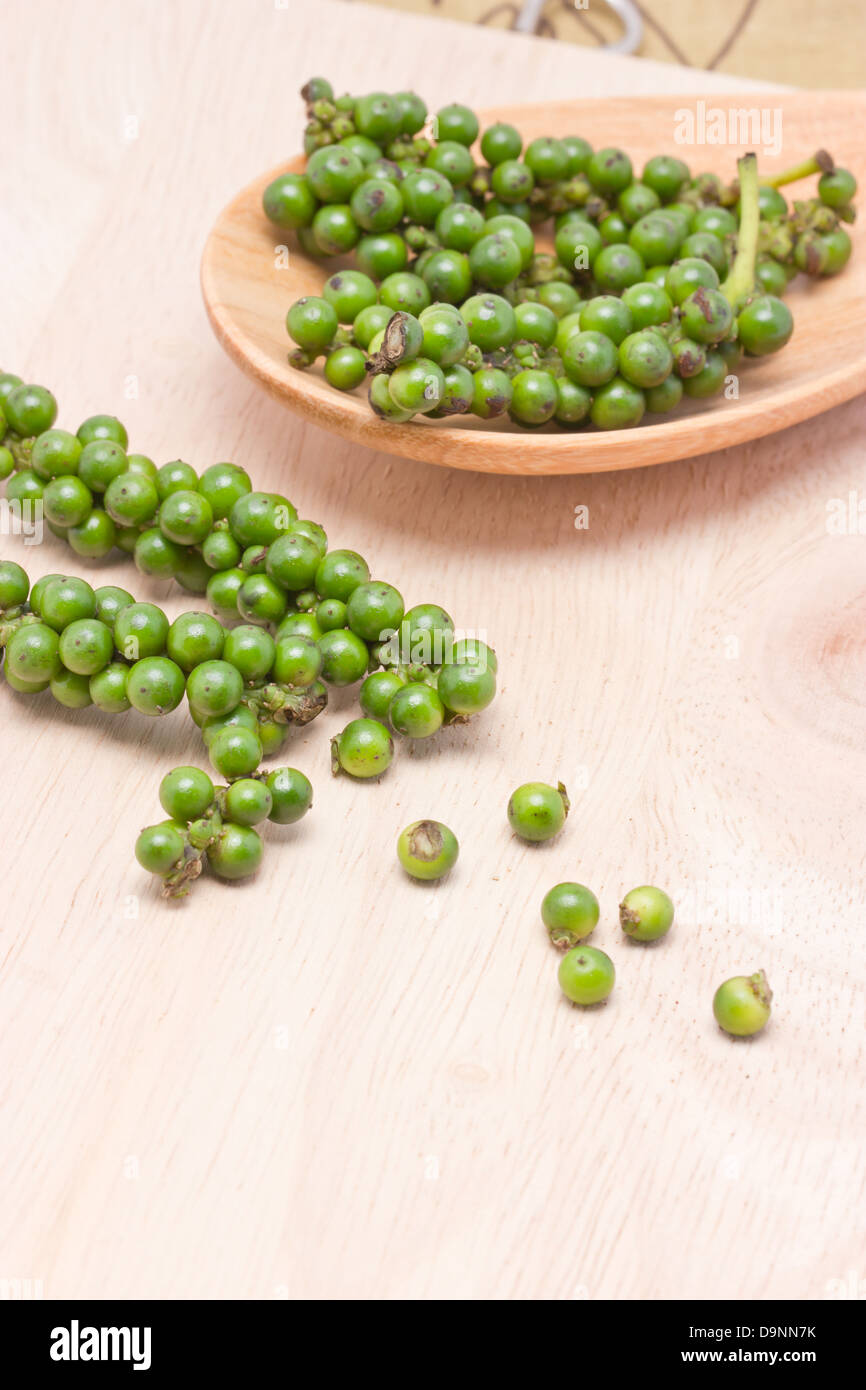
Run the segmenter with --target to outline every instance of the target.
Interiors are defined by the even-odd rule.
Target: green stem
[[[777,188],[813,175],[828,172],[832,172],[835,166],[831,155],[826,150],[818,150],[816,154],[801,163],[781,172],[761,179],[761,183]]]
[[[754,288],[760,221],[759,186],[757,160],[755,153],[750,153],[738,160],[738,168],[740,191],[740,210],[736,256],[727,278],[720,288],[736,313]]]

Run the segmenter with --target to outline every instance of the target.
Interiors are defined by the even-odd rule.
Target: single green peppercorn
[[[65,627],[60,637],[59,646],[60,659],[68,670],[76,674],[89,676],[96,674],[110,663],[114,650],[114,641],[111,628],[96,618],[85,618],[72,623]]]
[[[261,743],[256,733],[249,729],[238,726],[228,726],[219,730],[208,742],[208,754],[214,769],[228,781],[247,776],[258,769],[263,753]]]
[[[467,299],[461,307],[461,313],[469,333],[470,341],[486,353],[510,345],[515,335],[516,325],[514,310],[504,297],[493,294],[478,294]]]
[[[603,429],[631,428],[639,424],[645,412],[646,404],[643,391],[626,380],[618,374],[596,391],[590,413],[590,418],[597,427]]]
[[[564,882],[556,885],[547,892],[542,902],[541,915],[552,944],[562,950],[571,949],[580,941],[589,936],[599,921],[600,909],[598,900],[589,888],[575,882]]]
[[[312,684],[320,675],[323,665],[323,655],[318,645],[308,637],[296,635],[280,638],[276,644],[273,666],[273,676],[276,681],[283,685],[304,688]]]
[[[651,329],[645,329],[628,336],[618,348],[618,366],[622,377],[632,385],[644,389],[657,386],[667,378],[673,369],[673,354],[665,338]]]
[[[615,982],[615,969],[612,961],[604,952],[596,948],[581,945],[569,951],[563,956],[559,966],[558,977],[561,990],[571,1002],[584,1006],[600,1003],[609,997]]]
[[[680,402],[684,393],[682,379],[672,372],[665,380],[653,387],[647,388],[644,394],[646,410],[650,413],[666,413],[674,409]]]
[[[127,694],[129,668],[125,663],[114,661],[91,677],[89,683],[89,693],[92,703],[104,713],[124,713],[132,707]]]
[[[13,388],[5,398],[3,407],[5,415],[11,429],[22,438],[36,436],[51,428],[57,415],[57,403],[52,393],[42,386],[21,384]]]
[[[776,351],[785,346],[793,333],[794,323],[791,311],[783,301],[771,295],[760,295],[751,300],[741,311],[737,320],[737,332],[740,342],[747,353],[754,356],[762,356]]]
[[[404,601],[399,592],[391,585],[378,581],[368,581],[357,586],[352,592],[347,602],[347,621],[352,631],[366,642],[380,642],[399,627],[404,615]]]
[[[513,792],[508,804],[507,813],[512,830],[522,838],[532,842],[546,841],[556,835],[564,826],[570,805],[565,787],[561,782],[555,787],[539,782],[531,782],[522,785]]]
[[[458,858],[459,846],[457,838],[447,826],[440,822],[429,820],[419,820],[402,830],[397,843],[397,853],[400,864],[411,877],[421,881],[434,881],[440,879],[452,869]]]
[[[450,662],[442,667],[437,677],[437,691],[446,709],[457,715],[470,716],[481,712],[494,698],[496,691],[496,673],[485,660],[474,661]]]
[[[489,127],[481,137],[481,154],[490,166],[495,166],[507,160],[516,160],[522,151],[522,138],[519,131],[513,126],[502,121]]]
[[[483,368],[473,373],[472,412],[483,419],[492,419],[506,413],[510,405],[513,392],[511,379],[503,370],[492,368]]]
[[[365,380],[367,375],[365,354],[358,348],[346,345],[335,349],[328,354],[325,361],[324,374],[327,381],[335,389],[348,392],[355,389]]]
[[[73,672],[61,666],[60,671],[50,680],[49,687],[53,698],[63,707],[71,709],[84,709],[92,704],[89,688],[89,677]]]
[[[331,743],[332,771],[336,774],[343,771],[358,779],[367,779],[380,776],[387,770],[393,758],[394,744],[390,733],[384,725],[374,719],[362,718],[351,721]]]
[[[356,552],[343,549],[328,551],[317,567],[314,582],[314,586],[320,598],[335,598],[347,603],[353,591],[361,584],[370,580],[370,572],[366,561]]]
[[[43,623],[36,623],[17,628],[12,634],[6,647],[5,664],[5,673],[31,685],[48,682],[57,675],[61,667],[59,652],[59,639],[56,631]]]
[[[141,533],[136,541],[133,554],[136,567],[142,574],[159,579],[169,579],[174,577],[181,563],[183,552],[182,547],[164,537],[161,531],[154,527]]]
[[[323,630],[320,626],[316,617],[312,612],[288,613],[278,627],[276,633],[276,640],[292,635],[300,635],[308,637],[317,643],[323,635]]]
[[[407,245],[402,236],[395,232],[366,235],[359,240],[356,249],[356,262],[360,270],[375,280],[382,282],[407,268],[409,255]],[[361,325],[371,321],[374,310],[382,311],[390,307],[384,303],[361,311],[354,322],[354,335],[360,346],[366,347],[376,331],[384,327],[390,314],[373,331],[362,330],[367,341],[363,341]]]
[[[159,500],[155,483],[145,475],[127,471],[113,479],[106,488],[104,502],[106,512],[118,526],[133,527],[145,524],[153,518],[159,506]]]
[[[550,372],[532,369],[517,373],[512,379],[512,398],[509,410],[512,418],[525,424],[538,425],[552,419],[556,411],[558,399],[555,379]]]
[[[362,679],[366,672],[369,664],[369,651],[364,641],[352,631],[339,629],[322,634],[318,644],[322,657],[321,676],[328,684],[340,687],[348,686]]]
[[[263,852],[263,844],[255,829],[225,821],[216,841],[208,845],[206,852],[207,862],[215,874],[224,880],[235,881],[250,877],[259,867]]]
[[[126,429],[120,420],[113,416],[105,414],[97,414],[87,418],[79,427],[77,436],[83,447],[97,440],[106,440],[114,442],[120,445],[122,449],[126,449],[128,442],[128,435]]]
[[[187,683],[187,695],[191,707],[204,717],[231,713],[239,703],[243,694],[243,680],[241,674],[233,665],[223,660],[212,660],[195,667],[190,673]]]
[[[284,591],[267,574],[253,574],[246,579],[237,592],[237,607],[239,615],[247,622],[265,625],[278,624],[286,613],[288,608],[288,600]]]
[[[216,660],[222,658],[226,634],[221,624],[213,616],[201,612],[189,611],[179,616],[170,626],[166,638],[166,649],[168,654],[186,674],[205,661]]]
[[[274,823],[284,825],[295,823],[305,815],[312,805],[313,789],[309,779],[301,772],[293,768],[285,767],[274,770],[266,779],[266,785],[272,797],[272,807],[268,818]]]
[[[1,561],[0,566],[0,610],[4,610],[17,607],[25,603],[31,590],[28,575],[20,565],[11,561]]]
[[[594,153],[587,162],[586,174],[593,188],[603,194],[615,194],[621,191],[632,182],[633,176],[631,161],[623,151],[613,147],[606,147]]]
[[[684,393],[690,397],[702,399],[718,394],[724,389],[728,368],[725,358],[718,350],[707,350],[704,366],[696,373],[683,379]]]
[[[300,227],[309,227],[318,206],[318,201],[305,175],[296,173],[287,173],[279,176],[266,187],[262,198],[264,213],[276,225],[285,230],[295,230]]]
[[[222,462],[210,466],[202,474],[198,484],[198,490],[211,507],[212,516],[215,521],[227,518],[238,499],[252,492],[252,483],[246,471],[239,466],[229,462]]]
[[[637,941],[653,941],[666,934],[672,925],[674,917],[674,905],[670,898],[663,890],[650,886],[643,886],[631,890],[624,898],[619,907],[620,923],[624,932]]]
[[[226,530],[214,530],[205,540],[202,545],[202,557],[209,568],[215,571],[225,571],[237,567],[241,554],[240,546],[233,536]]]
[[[116,617],[114,628],[114,640],[117,650],[128,660],[137,660],[144,657],[157,656],[164,652],[169,630],[169,623],[164,611],[151,603],[135,602],[122,609]]]
[[[185,842],[183,834],[179,827],[169,823],[145,828],[138,836],[135,846],[135,856],[141,866],[148,872],[164,876],[179,866],[183,862],[185,851]]]
[[[566,342],[562,355],[563,366],[568,377],[578,385],[589,388],[600,386],[611,380],[616,374],[618,365],[617,348],[612,339],[602,332],[586,330],[571,335]]]
[[[229,530],[242,547],[257,545],[268,546],[288,530],[297,519],[297,511],[288,499],[279,494],[260,492],[252,492],[239,498],[234,504],[229,515]]]
[[[334,630],[347,627],[347,606],[341,600],[324,600],[316,606],[315,615],[317,621],[322,632]]]
[[[273,667],[276,648],[275,640],[267,631],[257,625],[239,625],[225,634],[223,649],[221,653],[222,659],[235,667],[247,684],[265,679]]]
[[[710,290],[718,289],[719,277],[714,268],[703,258],[687,257],[675,262],[666,273],[665,289],[674,305],[680,305],[699,288]]]
[[[308,296],[295,302],[288,311],[286,318],[286,325],[289,336],[304,350],[317,355],[331,343],[337,331],[339,323],[336,311],[328,301],[320,297]]]
[[[180,822],[189,822],[201,818],[213,803],[215,795],[213,783],[207,773],[194,766],[179,766],[164,775],[159,788],[159,800],[167,815],[173,820]]]
[[[108,555],[114,547],[117,533],[116,524],[102,508],[94,508],[82,522],[69,528],[65,534],[70,547],[79,557],[87,559],[101,559]]]
[[[413,739],[424,739],[432,736],[441,728],[445,713],[445,708],[437,690],[422,682],[410,682],[394,693],[388,712],[391,725],[395,732]]]
[[[179,705],[184,693],[185,686],[184,675],[179,666],[167,657],[152,656],[136,661],[129,671],[127,681],[127,696],[132,706],[138,711],[149,716],[157,716],[170,712]]]
[[[233,567],[213,574],[207,584],[206,593],[209,602],[220,618],[227,620],[236,619],[238,615],[237,602],[237,595],[247,577],[246,572],[238,567]]]
[[[62,429],[51,429],[43,433],[35,440],[31,456],[31,464],[34,471],[46,480],[60,476],[76,473],[82,450],[81,441],[74,435]]]
[[[240,778],[227,789],[225,796],[225,814],[228,821],[240,826],[254,826],[268,819],[273,805],[273,798],[266,784],[254,778]]]
[[[359,691],[359,703],[364,714],[370,718],[382,721],[386,720],[393,698],[406,684],[406,678],[396,671],[385,670],[374,672],[366,677]]]
[[[716,1020],[725,1031],[734,1036],[741,1037],[751,1036],[761,1031],[769,1021],[773,996],[764,971],[760,970],[750,976],[738,976],[728,979],[717,989],[713,1001],[713,1010]]]
[[[266,553],[265,562],[267,574],[281,588],[295,593],[308,588],[313,584],[322,559],[320,547],[315,541],[300,533],[293,531],[285,534],[272,543]]]
[[[81,618],[94,617],[96,610],[96,601],[94,591],[86,581],[73,577],[55,577],[41,592],[39,602],[39,611],[44,623],[58,632],[70,623]]]

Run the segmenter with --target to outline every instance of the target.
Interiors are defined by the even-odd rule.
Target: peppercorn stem
[[[773,175],[762,177],[761,183],[777,188],[813,175],[833,171],[835,167],[832,156],[826,151],[822,149],[806,160],[797,165]]]
[[[740,210],[736,257],[721,290],[736,313],[754,288],[760,221],[759,184],[756,154],[750,153],[738,160],[738,167],[740,190]]]

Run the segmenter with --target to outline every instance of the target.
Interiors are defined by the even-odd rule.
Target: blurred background
[[[374,0],[382,6],[502,29],[512,29],[586,46],[613,45],[618,52],[757,79],[805,87],[862,87],[866,81],[866,4],[861,0],[741,0],[713,5],[706,0],[552,0]]]

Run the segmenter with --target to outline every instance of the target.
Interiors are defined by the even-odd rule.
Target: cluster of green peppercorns
[[[241,775],[225,787],[216,787],[207,773],[194,766],[179,766],[166,774],[159,787],[159,800],[169,819],[143,829],[136,842],[135,855],[141,866],[161,879],[163,897],[183,897],[206,863],[219,879],[235,881],[247,878],[257,871],[263,854],[263,842],[257,827],[267,820],[281,825],[292,824],[305,815],[312,805],[312,786],[303,773],[285,766],[267,774]]]
[[[53,574],[34,585],[20,635],[5,624],[11,646],[5,674],[23,692],[49,688],[61,703],[78,709],[92,703],[111,713],[131,708],[156,716],[176,709],[185,692],[220,775],[279,751],[289,724],[306,724],[326,707],[328,688],[360,684],[363,715],[334,740],[333,768],[358,777],[376,777],[388,767],[394,752],[393,732],[411,740],[429,737],[445,724],[464,720],[486,708],[496,694],[496,656],[483,641],[460,637],[449,614],[436,603],[407,608],[395,586],[373,579],[364,557],[352,550],[330,548],[322,525],[302,518],[287,496],[255,491],[246,470],[233,463],[215,463],[200,475],[182,459],[158,467],[148,456],[129,452],[126,427],[112,415],[90,416],[74,434],[55,427],[57,404],[49,390],[6,373],[0,375],[0,469],[9,502],[30,517],[39,517],[81,557],[98,560],[118,546],[145,576],[176,580],[186,591],[205,595],[214,613],[188,612],[171,624],[161,609],[111,585],[94,591],[83,579]],[[28,579],[22,570],[10,587],[10,608],[27,603]]]
[[[323,356],[325,377],[337,390],[352,391],[369,377],[369,405],[381,418],[400,423],[422,414],[437,419],[469,413],[487,420],[506,415],[523,426],[623,428],[674,409],[683,399],[718,395],[744,355],[759,357],[783,348],[793,332],[793,317],[781,297],[797,272],[818,277],[837,274],[850,258],[851,242],[842,222],[853,220],[856,179],[825,152],[760,184],[754,155],[739,161],[739,179],[727,185],[714,173],[693,174],[681,159],[662,154],[647,161],[638,179],[627,153],[615,148],[594,150],[582,136],[540,137],[525,144],[517,128],[501,122],[483,131],[471,109],[455,103],[432,116],[414,92],[335,97],[328,81],[316,77],[303,88],[308,107],[305,172],[280,174],[263,192],[264,212],[279,229],[296,233],[303,251],[318,259],[354,253],[357,269],[339,269],[326,280],[321,294],[296,301],[286,316],[293,364],[304,369]],[[810,174],[819,174],[817,197],[789,205],[778,188]],[[553,253],[538,251],[534,229],[553,218]]]

